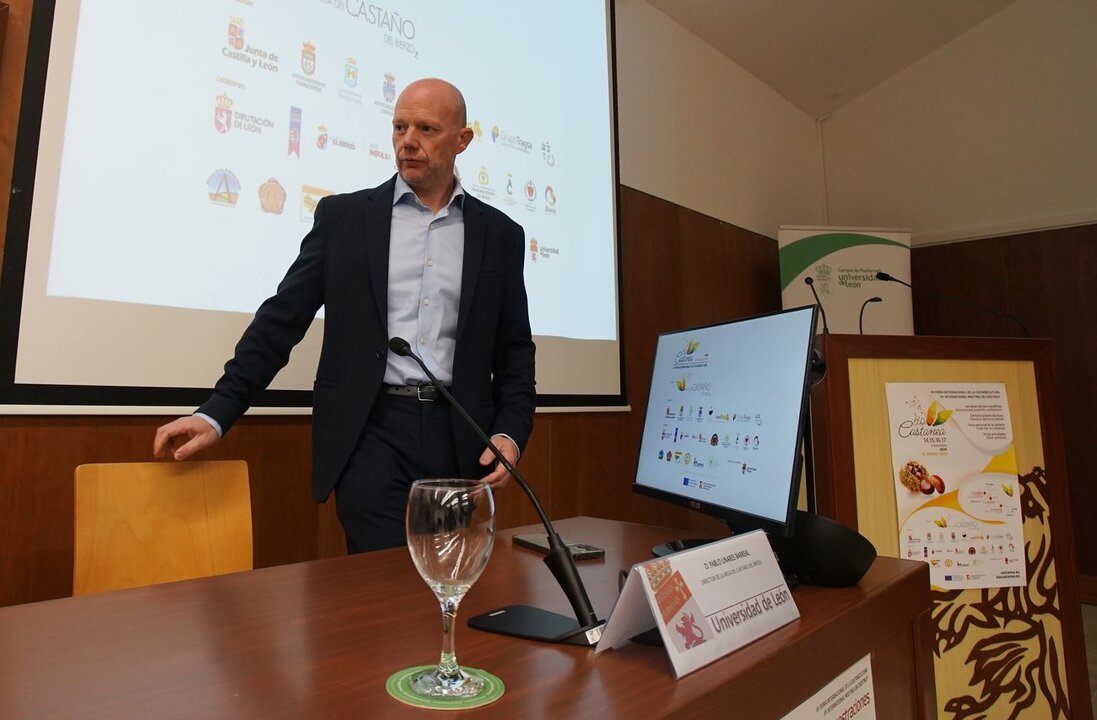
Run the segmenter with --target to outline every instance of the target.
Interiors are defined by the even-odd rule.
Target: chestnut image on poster
[[[902,485],[912,492],[920,492],[927,495],[935,493],[943,494],[946,489],[945,481],[938,475],[929,473],[925,466],[914,460],[908,460],[899,471],[899,478]]]

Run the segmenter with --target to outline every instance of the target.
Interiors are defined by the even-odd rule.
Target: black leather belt
[[[441,393],[435,386],[429,384],[419,385],[386,385],[381,386],[384,394],[410,398],[415,399],[421,402],[433,402],[443,397]]]

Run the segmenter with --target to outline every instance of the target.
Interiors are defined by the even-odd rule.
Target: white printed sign
[[[791,308],[816,302],[811,289],[805,281],[811,280],[825,314],[819,321],[827,320],[831,333],[914,335],[911,290],[899,283],[880,280],[876,273],[882,271],[906,282],[910,281],[910,231],[892,229],[790,226],[782,225],[778,231],[779,258],[783,308]]]
[[[876,720],[870,656],[866,655],[781,720]]]
[[[654,627],[658,627],[677,677],[681,677],[799,618],[799,613],[767,538],[762,531],[754,531],[687,551],[636,565],[632,569],[596,649],[598,653],[623,645],[630,637]]]

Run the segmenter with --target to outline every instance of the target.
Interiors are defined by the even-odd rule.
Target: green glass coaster
[[[414,692],[410,686],[412,679],[423,673],[434,669],[436,665],[422,665],[399,670],[386,680],[386,690],[393,697],[403,703],[420,708],[446,710],[456,710],[476,708],[492,703],[502,697],[505,687],[501,679],[486,671],[469,667],[462,667],[466,672],[473,673],[483,678],[485,683],[483,691],[474,697],[468,698],[424,697]]]

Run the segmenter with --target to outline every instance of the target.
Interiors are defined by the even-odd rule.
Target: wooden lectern
[[[933,589],[933,647],[938,713],[941,718],[1007,718],[1020,705],[1023,718],[1092,718],[1073,546],[1069,499],[1050,341],[1039,339],[830,335],[819,336],[828,372],[812,391],[811,406],[817,511],[860,530],[883,556],[899,556],[899,541],[885,383],[893,382],[1004,382],[1013,426],[1022,508],[1028,587],[949,590]]]

